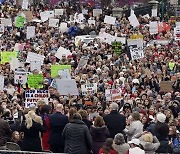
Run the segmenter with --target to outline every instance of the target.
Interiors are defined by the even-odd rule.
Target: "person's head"
[[[78,112],[77,111],[77,110],[73,108],[72,107],[69,111],[69,121],[72,120],[73,115]]]
[[[80,114],[79,113],[75,113],[72,118],[72,120],[82,120],[82,118]]]
[[[146,124],[148,121],[148,117],[144,115],[141,120],[142,124]]]
[[[88,114],[86,110],[82,110],[82,109],[77,112],[81,115],[82,119],[87,119],[88,118]]]
[[[114,143],[117,145],[121,145],[125,143],[125,140],[123,134],[119,133],[115,135],[114,139]]]
[[[132,113],[133,122],[134,121],[140,120],[140,116],[139,112],[136,111]]]
[[[118,104],[114,102],[110,104],[110,110],[113,111],[118,111],[119,106],[118,105]]]
[[[127,143],[130,144],[131,149],[132,148],[141,146],[140,145],[140,140],[138,139],[133,139]]]
[[[101,127],[105,125],[105,123],[103,119],[103,117],[99,116],[98,115],[95,119],[94,124],[95,127]]]
[[[157,121],[161,123],[164,123],[166,119],[166,118],[165,114],[161,113],[158,113],[156,117]]]
[[[42,107],[41,105],[40,113],[41,111],[41,115],[48,114],[51,112],[52,107],[49,105],[43,105]]]
[[[143,135],[142,138],[144,142],[148,142],[152,143],[153,141],[153,135],[151,133],[147,133]]]
[[[14,131],[12,134],[12,140],[15,141],[19,141],[20,139],[20,133],[18,131]]]
[[[63,113],[63,110],[64,108],[62,104],[57,104],[56,107],[56,112],[60,112]]]
[[[113,143],[113,139],[111,138],[107,138],[102,148],[103,148],[104,152],[105,153],[109,153],[109,151],[113,149],[112,145]]]

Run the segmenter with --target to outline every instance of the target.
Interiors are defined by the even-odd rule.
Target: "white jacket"
[[[140,147],[136,147],[134,148],[130,148],[128,152],[128,154],[145,154],[145,151],[139,148]]]

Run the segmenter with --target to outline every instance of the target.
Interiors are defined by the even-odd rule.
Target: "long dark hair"
[[[107,138],[102,148],[104,152],[104,154],[107,154],[111,151],[109,150],[113,150],[112,143],[113,145],[113,139],[111,138]]]

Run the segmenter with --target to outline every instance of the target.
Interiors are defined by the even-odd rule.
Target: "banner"
[[[27,57],[26,62],[29,63],[32,61],[40,61],[42,65],[45,57],[45,56],[31,52],[28,52],[28,53]]]
[[[17,52],[8,52],[4,51],[6,52],[1,52],[1,64],[9,63],[11,59],[12,58],[16,58],[17,56]]]
[[[55,80],[57,85],[57,89],[60,95],[79,95],[79,94],[76,82],[75,80],[67,80],[57,79]]]
[[[20,85],[25,84],[27,83],[27,72],[17,71],[15,71],[14,74],[14,83],[17,84],[22,84]]]
[[[97,93],[97,83],[91,83],[89,84],[81,85],[82,95],[92,95],[96,93]]]
[[[51,77],[54,78],[58,76],[58,72],[59,70],[63,70],[68,69],[70,73],[71,71],[71,65],[51,65]]]
[[[35,36],[35,26],[27,26],[27,31],[26,38],[28,39],[36,37]]]
[[[50,95],[49,94],[48,90],[26,90],[25,93],[25,99],[26,97],[25,104],[25,108],[30,108],[28,107],[32,104],[35,104],[37,107],[37,102],[40,100],[44,101],[47,105],[48,103],[48,99]]]
[[[122,96],[121,98],[121,93],[122,93],[121,89],[107,89],[106,91],[105,89],[105,93],[106,101],[116,101],[121,100]]]
[[[27,79],[28,87],[34,89],[38,89],[43,88],[43,80],[44,82],[43,75],[41,74],[29,74]]]

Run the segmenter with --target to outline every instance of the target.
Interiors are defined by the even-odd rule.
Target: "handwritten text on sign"
[[[109,89],[105,91],[106,101],[114,101],[121,100],[121,92],[122,94],[121,89]]]

